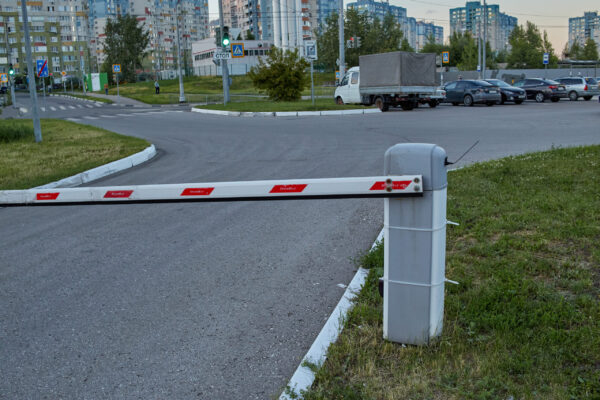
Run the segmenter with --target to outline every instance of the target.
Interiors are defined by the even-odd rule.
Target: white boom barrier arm
[[[391,341],[419,345],[429,343],[432,338],[441,335],[443,318],[445,271],[446,211],[447,176],[445,167],[446,153],[441,147],[431,144],[410,144],[393,145],[385,154],[384,175],[375,177],[204,183],[51,189],[9,190],[0,191],[0,206],[48,206],[90,204],[109,204],[267,200],[286,200],[332,198],[385,198],[384,233],[384,274],[383,337]]]
[[[233,201],[254,200],[283,200],[335,198],[389,197],[423,196],[420,174],[409,176],[387,176],[356,178],[343,178],[231,182],[174,184],[118,186],[112,187],[89,187],[54,189],[40,189],[0,191],[0,206],[40,206],[94,204],[153,203],[166,202]]]

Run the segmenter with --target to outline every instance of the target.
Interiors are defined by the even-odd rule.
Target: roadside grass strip
[[[313,365],[317,377],[311,389],[302,395],[307,399],[600,399],[600,146],[551,150],[472,165],[449,174],[448,197],[448,219],[459,222],[461,226],[448,226],[446,276],[460,285],[446,285],[444,328],[441,337],[429,346],[415,347],[382,340],[382,299],[378,292],[378,279],[383,273],[383,245],[379,246],[360,260],[361,267],[370,269],[366,282],[345,322],[345,326],[337,341],[329,349],[326,360],[322,366]]]
[[[229,103],[225,106],[222,104],[215,104],[196,106],[195,108],[203,109],[229,111],[244,112],[284,112],[288,111],[292,112],[307,111],[339,110],[362,109],[366,107],[359,105],[338,105],[331,99],[316,99],[313,107],[311,100],[302,100],[294,102],[257,101],[249,102],[233,102]]]
[[[0,189],[26,189],[62,179],[137,153],[148,147],[149,143],[141,139],[120,135],[103,129],[61,120],[45,119],[42,121],[42,143],[35,143],[31,120],[0,120]],[[5,137],[11,138],[4,141]]]

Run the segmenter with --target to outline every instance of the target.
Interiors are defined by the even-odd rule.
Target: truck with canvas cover
[[[391,107],[399,106],[406,110],[410,110],[421,104],[428,104],[434,108],[444,98],[445,94],[438,86],[436,68],[436,55],[424,53],[395,52],[359,56],[359,68],[355,67],[350,69],[347,75],[336,90],[335,98],[338,103],[358,102],[368,106],[374,104],[383,111],[387,111]]]

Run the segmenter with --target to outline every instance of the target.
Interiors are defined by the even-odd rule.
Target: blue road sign
[[[232,50],[232,57],[235,58],[243,58],[244,56],[244,45],[241,43],[237,43],[233,44],[234,43],[231,44]]]
[[[112,65],[113,71],[113,73],[120,73],[121,71],[121,65],[119,64],[114,64]]]
[[[449,51],[446,51],[442,52],[442,62],[445,64],[449,63]]]
[[[49,76],[48,65],[47,60],[36,60],[36,64],[37,76],[40,77],[47,77]]]
[[[549,53],[544,53],[543,58],[543,64],[547,65],[548,63],[549,65]]]

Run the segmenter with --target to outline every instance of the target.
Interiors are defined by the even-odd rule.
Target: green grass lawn
[[[0,120],[0,189],[25,189],[41,185],[58,180],[133,154],[145,149],[150,144],[144,140],[121,135],[98,128],[61,120],[43,119],[42,124],[42,143],[35,143],[31,120]],[[2,137],[7,137],[13,127],[27,132],[22,139],[2,141]]]
[[[448,278],[461,282],[458,286],[446,284],[444,327],[441,337],[429,346],[416,347],[387,342],[382,339],[382,300],[377,291],[378,277],[382,276],[383,245],[363,258],[361,264],[370,269],[368,278],[337,342],[330,347],[327,360],[317,374],[317,379],[305,399],[600,399],[600,209],[600,146],[560,149],[478,164],[449,174],[448,197],[448,218],[462,225],[448,227],[446,268]]]
[[[154,81],[150,81],[124,84],[119,86],[119,94],[130,98],[150,104],[171,104],[179,102],[179,79],[160,80],[160,95],[155,95]],[[202,77],[187,77],[183,78],[186,101],[192,103],[215,102],[222,101],[223,90],[222,85],[222,78],[218,76],[204,76]],[[246,75],[232,77],[232,84],[229,89],[233,101],[243,101],[245,96],[261,95],[254,87],[250,79]],[[333,84],[334,78],[334,73],[327,74],[315,73],[315,96],[327,96],[333,98],[334,86],[323,86]],[[301,93],[306,96],[310,95],[310,85]],[[116,86],[109,89],[109,94],[116,95],[117,91]]]
[[[215,104],[196,106],[196,108],[246,112],[262,112],[285,111],[306,111],[329,110],[338,110],[364,108],[364,106],[358,105],[338,105],[334,103],[333,99],[316,99],[313,107],[311,100],[303,100],[295,102],[275,102],[262,99],[264,101],[242,102],[236,102],[228,103],[226,107],[222,104]]]

